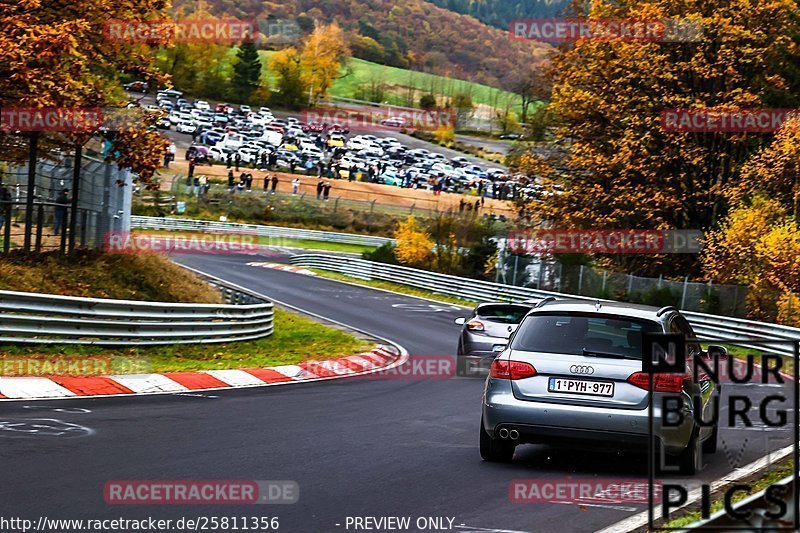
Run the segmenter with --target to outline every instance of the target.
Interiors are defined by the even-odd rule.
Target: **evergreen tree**
[[[260,78],[262,66],[259,55],[254,43],[250,39],[241,43],[237,51],[237,60],[233,66],[232,88],[234,98],[240,102],[244,103],[248,103],[254,91],[258,89],[260,85]]]

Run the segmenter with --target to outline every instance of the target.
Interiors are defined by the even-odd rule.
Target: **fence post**
[[[11,225],[12,221],[11,218],[13,213],[12,212],[13,205],[10,202],[4,206],[4,217],[5,221],[4,230],[4,234],[3,253],[8,254],[10,250],[11,238]]]
[[[75,157],[73,169],[72,190],[72,196],[69,217],[69,238],[68,249],[71,254],[74,252],[76,243],[76,235],[79,199],[80,182],[82,150],[82,145],[77,143],[75,149]]]
[[[518,265],[519,255],[515,254],[514,268],[513,273],[512,281],[512,285],[516,286],[517,276]]]
[[[658,289],[660,289],[662,288],[663,280],[663,275],[661,274],[659,274],[658,285],[657,284]]]
[[[603,272],[602,287],[601,291],[602,291],[604,295],[606,287],[607,270],[604,270]]]
[[[628,275],[628,283],[627,294],[629,298],[630,298],[632,290],[633,276],[630,272]]]
[[[416,206],[416,202],[414,202],[410,208],[410,210],[409,215],[413,215],[414,210]]]
[[[688,284],[688,276],[686,276],[684,280],[681,303],[681,309],[685,309],[685,303]]]
[[[579,272],[578,294],[579,295],[583,294],[582,293],[582,281],[584,269],[584,265],[580,265]]]
[[[41,204],[39,204],[37,209],[36,230],[36,235],[34,247],[36,252],[40,252],[42,243],[42,236],[44,220],[44,206]]]
[[[333,212],[336,213],[338,208],[338,204],[341,197],[336,197],[335,201],[334,206]]]
[[[561,292],[562,288],[563,270],[563,263],[559,263],[558,287],[558,291]]]
[[[539,270],[537,284],[537,289],[541,290],[541,286],[543,281],[543,272],[544,264],[540,256],[539,263]]]
[[[27,185],[26,204],[25,223],[23,249],[26,253],[30,251],[33,228],[33,217],[34,197],[36,178],[36,171],[38,140],[38,132],[32,132],[30,137],[29,146],[28,178]]]

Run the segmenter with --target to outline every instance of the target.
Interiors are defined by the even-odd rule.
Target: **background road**
[[[645,478],[647,470],[642,457],[617,455],[613,450],[579,453],[540,446],[519,447],[513,464],[483,464],[477,450],[482,379],[455,378],[447,379],[344,380],[280,387],[183,395],[0,404],[0,454],[4,460],[0,507],[1,516],[81,518],[213,516],[279,516],[283,532],[344,531],[345,516],[454,516],[458,531],[595,531],[643,509],[637,505],[586,506],[551,504],[512,504],[508,497],[509,482],[514,479],[615,478]],[[301,308],[393,340],[408,349],[413,359],[454,354],[458,331],[452,319],[464,313],[457,308],[303,275],[246,265],[251,261],[274,261],[275,257],[231,256],[183,256],[179,261]],[[104,503],[102,487],[110,479],[228,479],[295,480],[300,484],[300,501],[293,506],[114,506]],[[790,433],[756,428],[745,430],[723,430],[720,452],[712,457],[701,479],[712,480],[763,455],[767,442],[772,449],[788,445]],[[71,438],[46,434],[54,422],[39,422],[41,431],[29,433],[8,430],[15,422],[48,419],[82,425],[87,432]],[[740,388],[752,397],[762,396],[776,389]]]

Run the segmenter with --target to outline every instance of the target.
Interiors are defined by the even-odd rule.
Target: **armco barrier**
[[[273,331],[273,304],[253,294],[214,283],[220,290],[229,304],[165,303],[76,297],[7,291],[0,291],[0,343],[117,345],[128,346],[139,345],[206,344],[257,339],[270,335]]]
[[[248,234],[272,238],[280,238],[302,240],[309,240],[380,247],[378,246],[395,241],[389,238],[374,236],[312,230],[285,227],[198,220],[178,218],[131,216],[131,229],[183,231],[197,231],[211,233],[223,233]]]
[[[364,279],[372,279],[388,281],[458,297],[472,301],[519,301],[528,300],[537,301],[549,296],[593,301],[597,300],[593,298],[500,284],[484,281],[435,273],[417,269],[325,254],[301,254],[292,257],[291,262],[296,265],[333,271]],[[735,340],[737,345],[748,347],[758,347],[765,351],[788,356],[794,355],[792,349],[785,344],[770,344],[769,341],[800,341],[800,329],[791,327],[693,312],[684,312],[699,338]]]

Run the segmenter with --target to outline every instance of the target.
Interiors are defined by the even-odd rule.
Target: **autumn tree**
[[[345,42],[344,35],[340,27],[336,23],[318,26],[308,37],[303,47],[299,60],[303,83],[310,90],[309,104],[313,104],[324,98],[338,75],[342,64],[349,54],[349,50]]]
[[[156,70],[152,44],[112,38],[107,26],[108,20],[166,20],[163,0],[112,1],[108,0],[77,0],[67,3],[19,0],[0,3],[0,107],[67,108],[124,108],[127,102],[117,80],[126,75],[156,85],[164,83],[166,78]],[[148,129],[156,117],[151,117],[120,132],[112,132],[119,164],[130,169],[145,181],[151,178],[166,145],[162,137]],[[49,147],[86,142],[85,132],[78,134],[48,132],[40,134],[41,155],[49,154]],[[0,156],[4,159],[18,159],[24,156],[18,137],[0,131]]]
[[[521,104],[520,122],[527,123],[529,110],[531,105],[536,102],[546,100],[550,97],[552,86],[550,78],[546,75],[546,66],[542,63],[536,63],[514,72],[506,83],[512,91],[520,96]]]
[[[755,149],[770,141],[770,134],[690,133],[664,131],[660,121],[662,110],[681,108],[735,109],[783,106],[790,97],[782,65],[788,57],[797,58],[797,47],[791,37],[798,32],[797,4],[792,0],[753,3],[749,0],[726,0],[709,4],[677,0],[652,0],[617,2],[602,0],[584,3],[589,19],[634,19],[645,20],[679,18],[701,26],[702,37],[684,42],[652,42],[584,39],[564,48],[553,60],[551,72],[554,82],[551,107],[559,122],[558,139],[566,154],[551,162],[565,191],[544,198],[540,211],[548,219],[563,227],[595,228],[708,229],[716,225],[729,209],[725,189],[736,180],[741,166]],[[639,257],[630,254],[614,258],[617,267],[647,274],[693,274],[698,272],[693,256]]]
[[[411,216],[404,221],[399,222],[394,236],[396,240],[395,256],[400,263],[409,266],[419,267],[428,265],[432,256],[432,252],[434,244],[427,232],[418,225],[415,217]]]
[[[277,93],[274,97],[284,106],[290,109],[298,109],[302,107],[305,98],[306,88],[301,69],[299,52],[295,47],[290,47],[272,54],[268,66],[274,77],[276,82],[275,88]]]

